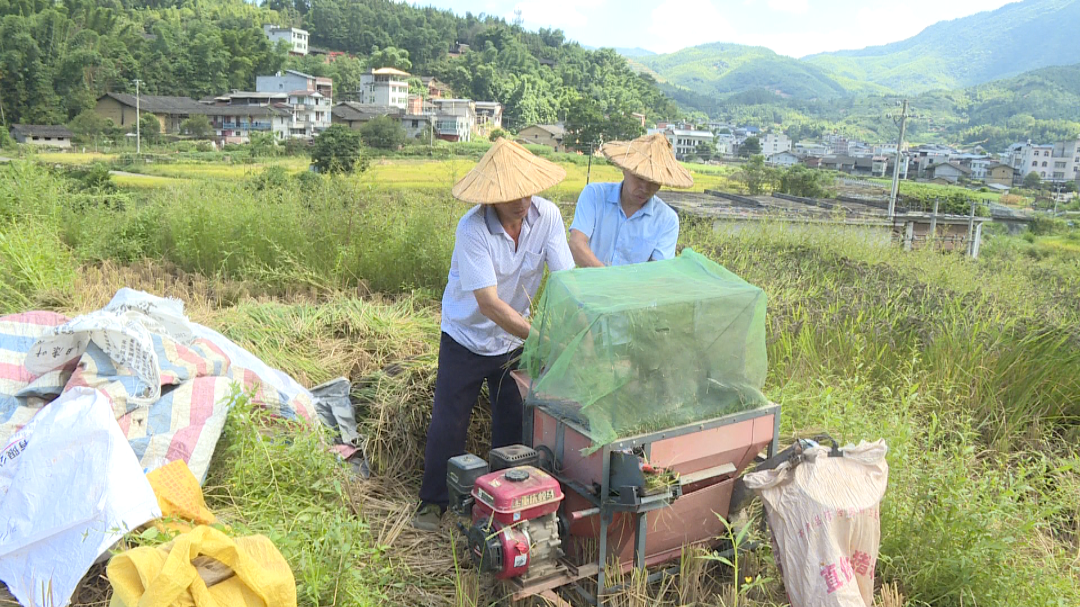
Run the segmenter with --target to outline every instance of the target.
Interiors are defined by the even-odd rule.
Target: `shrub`
[[[319,172],[331,174],[336,173],[347,173],[366,170],[367,163],[361,152],[361,137],[359,133],[342,125],[333,125],[321,133],[316,139],[311,153],[312,161]]]
[[[399,121],[387,116],[381,116],[364,123],[359,130],[364,144],[369,147],[387,150],[395,150],[405,143],[405,130]]]

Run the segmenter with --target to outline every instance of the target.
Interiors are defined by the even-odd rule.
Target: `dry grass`
[[[881,587],[878,599],[875,603],[879,607],[904,607],[904,600],[903,596],[899,591],[898,586],[895,582],[890,584],[885,584]]]

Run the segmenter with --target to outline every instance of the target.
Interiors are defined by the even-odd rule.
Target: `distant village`
[[[257,77],[254,91],[234,91],[203,99],[110,93],[98,98],[94,112],[123,129],[137,123],[138,113],[155,115],[163,133],[180,133],[182,121],[198,114],[209,118],[216,144],[246,144],[254,132],[272,133],[276,139],[311,138],[334,123],[355,128],[383,115],[401,124],[407,137],[466,143],[474,137],[485,138],[494,130],[503,128],[503,106],[496,101],[456,98],[447,85],[428,75],[419,78],[424,90],[409,92],[412,74],[386,66],[363,73],[358,90],[340,92],[336,103],[331,79],[289,70]],[[793,141],[783,133],[752,126],[710,122],[706,124],[659,122],[647,132],[665,134],[680,161],[718,162],[760,153],[769,165],[785,167],[796,165],[842,172],[856,177],[887,178],[894,175],[897,156],[896,143],[866,143],[837,134],[825,135],[821,141]],[[904,146],[900,155],[899,177],[936,183],[972,185],[1003,193],[1022,185],[1031,172],[1051,186],[1080,181],[1080,138],[1056,143],[1017,143],[1004,150],[986,150],[979,146],[966,151],[939,144]],[[49,125],[14,125],[10,133],[18,142],[56,147],[70,147],[73,134],[65,127]],[[263,30],[272,42],[285,40],[294,55],[322,55],[328,64],[344,54],[308,47],[309,32],[298,28],[266,25]],[[520,142],[551,147],[556,152],[570,151],[567,129],[561,124],[533,124],[519,130],[516,137]],[[647,116],[634,114],[645,128]],[[456,47],[451,54],[459,54],[466,49]]]
[[[802,164],[808,167],[838,171],[855,176],[884,178],[893,176],[896,162],[896,143],[865,143],[837,134],[826,135],[819,141],[793,141],[784,133],[764,132],[758,127],[711,122],[706,125],[659,123],[648,132],[663,132],[671,142],[681,160],[700,158],[703,150],[715,150],[715,157],[736,158],[750,139],[754,140],[753,149],[765,157],[767,164],[780,167]],[[1080,181],[1080,138],[1049,144],[1017,143],[997,153],[992,153],[978,146],[966,151],[942,144],[904,145],[898,174],[901,179],[916,179],[942,184],[973,183],[1003,193],[1021,185],[1029,173],[1035,173],[1043,183],[1060,184]]]

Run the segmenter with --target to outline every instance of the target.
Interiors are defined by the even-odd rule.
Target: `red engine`
[[[556,569],[556,561],[561,554],[558,528],[557,511],[564,496],[559,481],[534,466],[520,466],[487,474],[477,479],[471,493],[474,500],[472,512],[472,525],[468,533],[469,550],[480,571],[492,573],[499,579],[519,577],[533,578],[546,575]]]

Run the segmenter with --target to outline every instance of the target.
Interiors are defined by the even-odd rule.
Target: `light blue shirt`
[[[599,260],[607,265],[621,265],[674,258],[679,231],[678,214],[655,195],[628,219],[625,214],[620,201],[622,182],[612,183],[596,183],[588,185],[579,196],[571,229],[579,231],[589,239],[589,247]]]
[[[540,286],[545,264],[553,272],[573,268],[574,264],[561,214],[557,206],[548,200],[534,196],[530,210],[524,219],[516,248],[514,240],[506,233],[494,209],[483,205],[474,206],[458,223],[447,286],[443,294],[441,329],[461,345],[478,355],[493,356],[508,353],[521,345],[521,339],[507,332],[481,313],[473,291],[496,286],[499,298],[525,317],[529,316],[530,305]]]

